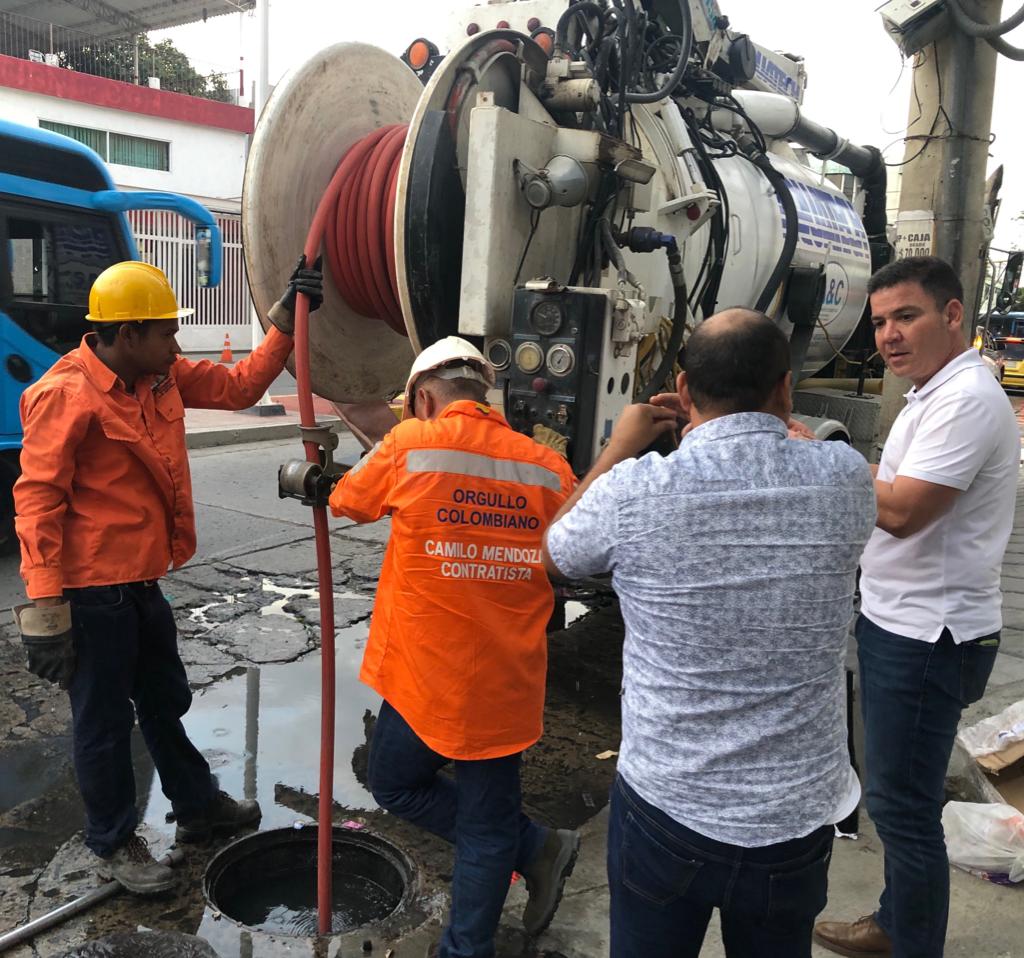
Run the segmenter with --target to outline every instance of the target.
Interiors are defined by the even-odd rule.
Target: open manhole
[[[310,937],[317,936],[317,830],[315,826],[271,830],[246,836],[223,849],[210,861],[203,886],[209,903],[217,912],[252,930],[279,935]],[[412,865],[400,850],[377,835],[337,828],[333,829],[333,900],[332,933],[346,932],[387,919],[404,906],[412,875]]]

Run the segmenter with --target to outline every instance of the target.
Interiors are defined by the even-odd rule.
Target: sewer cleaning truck
[[[337,191],[319,222],[327,270],[327,299],[310,330],[310,377],[315,392],[350,409],[389,398],[401,389],[413,355],[443,336],[457,334],[477,342],[498,372],[509,423],[527,433],[542,424],[566,438],[570,462],[579,474],[593,461],[624,406],[666,388],[689,330],[723,306],[744,305],[766,311],[790,337],[794,378],[815,376],[864,330],[867,278],[890,257],[885,215],[886,169],[878,149],[851,144],[801,111],[806,76],[801,59],[765,49],[734,27],[716,0],[524,0],[468,6],[438,25],[438,39],[417,38],[400,58],[368,44],[341,43],[323,50],[280,81],[263,112],[250,151],[243,194],[243,234],[251,294],[264,316],[305,238],[326,189]],[[819,172],[825,159],[850,170],[855,187],[848,196]],[[842,422],[813,422],[822,438],[848,438]]]
[[[118,261],[140,258],[126,214],[129,210],[173,210],[195,224],[197,283],[217,286],[221,270],[221,236],[211,213],[190,198],[162,192],[129,192],[117,190],[103,161],[92,149],[64,135],[0,120],[0,549],[13,545],[13,485],[18,475],[22,432],[19,411],[20,394],[63,354],[78,345],[88,326],[85,320],[91,283],[100,272]]]

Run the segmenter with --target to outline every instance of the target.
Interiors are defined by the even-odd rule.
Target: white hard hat
[[[430,345],[417,356],[411,368],[406,384],[402,420],[410,418],[416,380],[422,375],[429,372],[441,379],[453,379],[460,378],[478,381],[490,388],[495,386],[495,371],[493,367],[473,344],[458,336],[448,336]]]

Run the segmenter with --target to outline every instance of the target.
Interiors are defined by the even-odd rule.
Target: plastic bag
[[[944,807],[942,818],[948,855],[952,864],[997,883],[1016,883],[1024,880],[1024,813],[1009,805],[993,803],[969,803],[952,801]]]
[[[1018,742],[1024,741],[1024,700],[1011,705],[1000,713],[959,731],[958,737],[971,756],[975,758],[999,752]]]

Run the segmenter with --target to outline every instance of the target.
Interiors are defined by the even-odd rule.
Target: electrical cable
[[[972,25],[998,27],[1002,24],[989,25],[984,22],[983,13],[974,5],[973,0],[959,0],[956,4],[950,3],[950,12],[956,26],[968,35],[975,36],[971,31]],[[1001,35],[983,37],[989,45],[999,53],[1009,59],[1019,62],[1024,61],[1024,48],[1013,46]],[[1009,20],[1013,20],[1024,12],[1023,8]]]
[[[516,272],[512,287],[518,286],[520,275],[539,224],[541,210],[533,210],[531,213],[531,222],[530,229]]]
[[[749,157],[752,163],[759,168],[776,191],[784,210],[786,225],[786,233],[782,251],[774,268],[753,309],[766,314],[776,294],[782,286],[792,263],[798,241],[799,221],[794,199],[783,174],[772,165],[766,154],[757,152],[753,157]]]
[[[562,14],[556,24],[555,39],[555,50],[560,51],[565,49],[568,43],[568,28],[570,23],[576,15],[585,11],[591,13],[598,21],[597,35],[603,34],[605,19],[605,10],[594,0],[579,0],[570,5]]]
[[[1024,6],[1004,21],[990,24],[982,19],[979,11],[961,0],[947,0],[947,6],[958,29],[969,36],[980,39],[991,39],[1000,38],[1014,29],[1024,23]]]
[[[673,246],[666,248],[675,295],[675,304],[671,334],[658,366],[644,387],[635,397],[634,403],[647,403],[662,386],[675,365],[678,354],[682,346],[684,333],[687,327],[688,301],[680,251],[673,240]]]
[[[679,0],[679,8],[682,21],[682,29],[681,36],[683,40],[678,61],[670,77],[661,88],[649,93],[644,93],[625,89],[620,91],[620,97],[624,96],[627,102],[634,103],[654,103],[672,94],[680,83],[687,67],[693,50],[694,40],[692,17],[689,0]]]
[[[598,225],[605,251],[616,268],[618,283],[631,285],[636,289],[640,289],[635,276],[627,269],[622,252],[614,238],[609,219],[605,217],[600,220]]]
[[[714,157],[708,154],[695,117],[691,109],[682,114],[696,151],[698,163],[706,182],[719,196],[719,205],[710,223],[708,247],[705,256],[714,249],[714,262],[709,267],[707,278],[703,286],[697,290],[694,302],[700,304],[703,318],[712,315],[715,310],[725,266],[725,260],[729,239],[730,208],[727,189],[713,162]],[[731,143],[735,156],[735,143]]]

